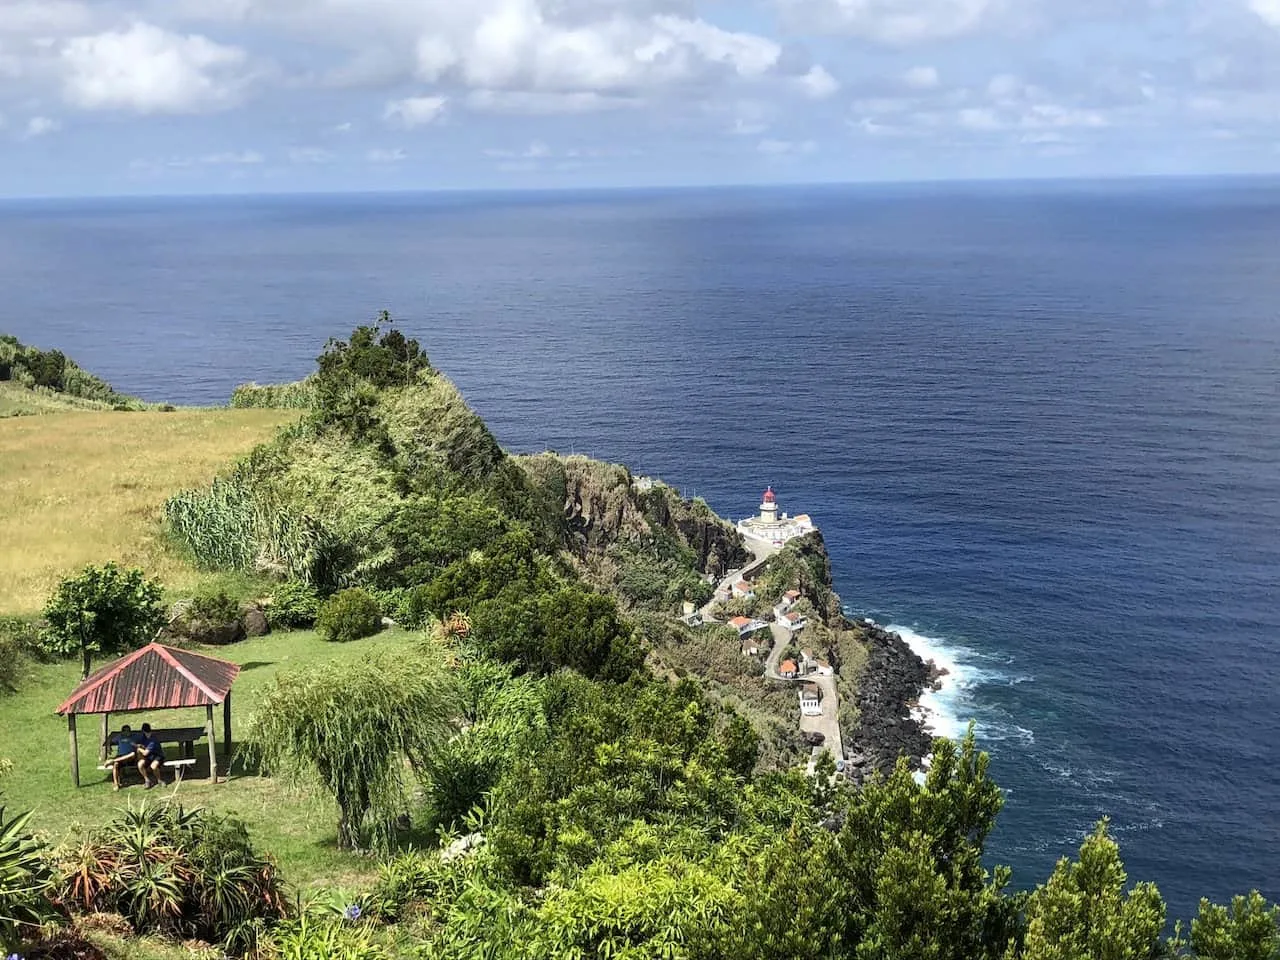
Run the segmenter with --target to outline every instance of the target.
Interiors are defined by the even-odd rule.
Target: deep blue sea
[[[1132,878],[1157,880],[1176,916],[1190,916],[1200,894],[1220,898],[1255,887],[1280,900],[1280,182],[1209,180],[558,194],[18,202],[0,205],[0,330],[65,351],[127,392],[182,403],[223,403],[238,381],[284,381],[305,375],[324,340],[387,308],[419,339],[511,449],[586,452],[665,479],[735,519],[753,511],[769,483],[786,511],[811,513],[827,535],[838,587],[852,612],[893,624],[952,667],[948,688],[931,702],[939,729],[956,730],[971,717],[1009,799],[991,847],[1024,887],[1037,883],[1105,815],[1111,816]]]

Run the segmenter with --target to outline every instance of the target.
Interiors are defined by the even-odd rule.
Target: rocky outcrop
[[[935,681],[933,668],[914,653],[900,636],[875,625],[864,625],[863,630],[868,656],[859,684],[857,699],[859,723],[846,740],[850,776],[859,781],[874,772],[886,773],[892,770],[899,756],[906,755],[917,763],[929,752],[932,739],[910,712],[922,691]]]
[[[552,454],[518,458],[521,465],[539,487],[562,502],[566,545],[581,559],[589,561],[604,554],[614,543],[627,542],[642,545],[660,532],[671,534],[696,555],[698,571],[716,576],[746,563],[751,558],[738,532],[700,501],[684,499],[672,488],[655,481],[637,481],[627,468],[578,456],[562,457]]]

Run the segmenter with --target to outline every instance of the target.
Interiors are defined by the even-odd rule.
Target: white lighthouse
[[[778,519],[776,497],[770,485],[764,492],[760,509],[760,522],[766,524],[776,524]]]
[[[764,492],[758,516],[739,521],[737,530],[744,535],[778,546],[792,539],[813,532],[816,528],[809,516],[805,514],[789,517],[784,513],[780,515],[775,493],[770,485]]]

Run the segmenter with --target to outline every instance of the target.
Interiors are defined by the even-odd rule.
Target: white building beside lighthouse
[[[755,517],[739,521],[737,528],[743,535],[765,541],[777,546],[785,543],[789,540],[813,532],[816,528],[809,516],[805,514],[790,517],[784,512],[780,516],[775,494],[770,486],[763,494],[759,515]]]

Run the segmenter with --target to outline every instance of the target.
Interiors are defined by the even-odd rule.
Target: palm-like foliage
[[[187,811],[177,806],[144,806],[129,810],[94,836],[86,837],[63,855],[59,899],[68,910],[86,913],[109,911],[124,915],[138,932],[157,932],[224,943],[231,952],[243,952],[255,944],[264,924],[283,917],[286,907],[281,881],[271,860],[255,854],[241,824],[197,810]]]
[[[9,948],[16,946],[21,929],[41,924],[52,917],[54,912],[49,896],[53,877],[40,852],[39,845],[26,831],[29,812],[6,819],[4,807],[0,805],[0,950],[6,953]]]

